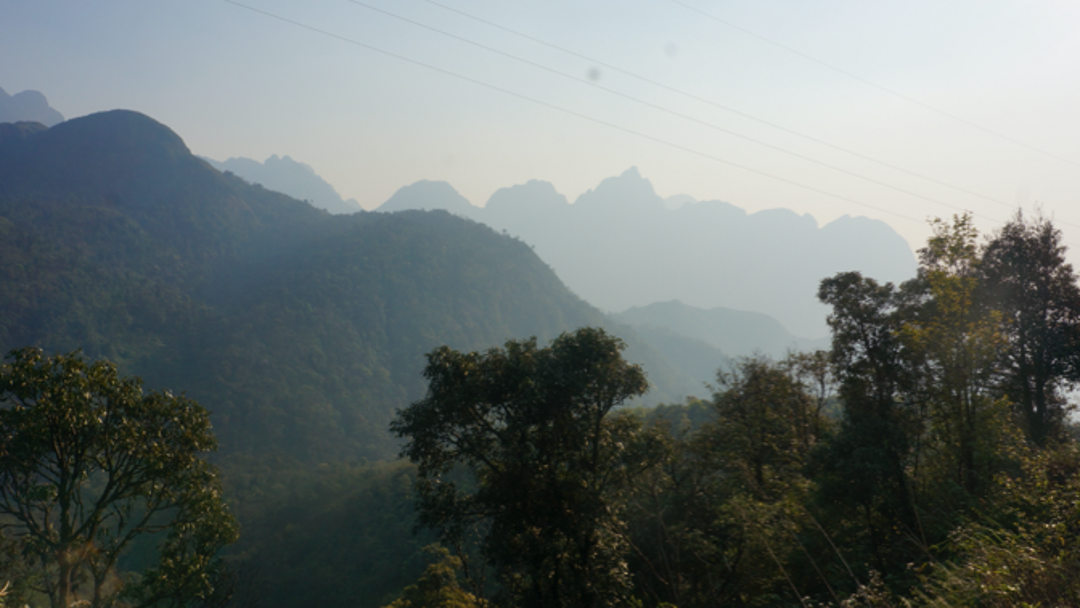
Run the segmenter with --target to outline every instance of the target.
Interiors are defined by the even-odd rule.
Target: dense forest
[[[0,499],[24,495],[27,504],[89,503],[111,496],[110,464],[156,462],[114,515],[127,522],[157,499],[180,524],[147,517],[144,537],[105,551],[99,536],[67,535],[63,551],[48,552],[9,518],[0,518],[0,583],[11,581],[6,600],[44,607],[78,587],[96,589],[91,605],[248,606],[715,606],[1080,605],[1077,431],[1068,397],[1080,378],[1080,290],[1057,229],[1047,220],[1019,215],[991,235],[977,235],[967,215],[936,222],[914,278],[897,285],[850,271],[819,279],[818,298],[830,311],[830,349],[728,360],[712,345],[654,327],[651,344],[575,296],[525,242],[450,213],[411,211],[335,216],[209,167],[167,127],[135,112],[115,111],[45,126],[0,123],[0,348],[10,352],[0,375],[0,423],[7,425],[0,457]],[[37,477],[15,450],[14,432],[51,402],[100,408],[56,415],[60,427],[88,428],[93,464],[62,483]],[[63,453],[31,424],[24,450],[59,466]],[[187,495],[154,476],[190,467]],[[59,571],[64,594],[46,597],[39,582]],[[146,431],[175,427],[182,431],[146,442]],[[70,564],[88,563],[84,582]]]
[[[302,603],[305,598],[357,593],[373,605],[394,594],[423,569],[422,541],[412,541],[411,468],[384,464],[397,456],[400,444],[388,430],[395,410],[424,395],[424,354],[439,345],[475,350],[534,335],[546,340],[582,325],[619,326],[569,291],[525,243],[444,211],[332,216],[299,201],[217,171],[191,154],[178,135],[146,115],[118,110],[71,120],[48,129],[37,123],[0,123],[0,352],[35,345],[50,355],[80,350],[89,359],[114,361],[121,374],[141,377],[147,389],[180,392],[207,407],[220,448],[212,460],[221,469],[228,502],[247,532],[231,551],[257,574],[267,602]],[[617,330],[633,345],[630,357],[650,371],[650,400],[680,400],[700,387],[692,378],[627,330]],[[331,517],[355,523],[358,531],[335,555],[318,544],[298,547],[324,534],[340,542],[340,534],[322,526]],[[310,550],[307,574],[279,557]],[[317,584],[315,595],[305,586],[322,578],[354,581],[352,586]],[[356,504],[381,504],[357,515]]]
[[[1017,216],[981,245],[968,215],[935,223],[935,234],[921,251],[919,276],[898,286],[847,272],[822,280],[818,296],[831,307],[832,351],[792,354],[783,359],[746,358],[719,374],[712,401],[643,411],[616,409],[625,399],[644,390],[642,370],[621,360],[619,340],[591,328],[564,335],[542,350],[532,340],[481,353],[461,353],[444,348],[429,354],[427,397],[401,412],[392,428],[408,441],[404,452],[417,466],[420,521],[451,549],[394,606],[444,605],[569,606],[820,606],[1074,606],[1080,604],[1080,454],[1065,392],[1080,379],[1080,289],[1073,269],[1064,262],[1061,235],[1048,221]]]

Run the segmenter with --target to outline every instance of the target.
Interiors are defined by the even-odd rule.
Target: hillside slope
[[[701,340],[732,357],[751,356],[758,352],[779,359],[789,350],[813,350],[830,348],[828,338],[809,340],[794,336],[774,319],[764,314],[716,307],[708,310],[690,306],[676,300],[636,307],[611,316],[615,319],[641,331],[645,328],[662,328],[686,337]]]
[[[444,211],[332,216],[307,204],[219,172],[191,154],[179,136],[160,123],[135,112],[113,111],[70,120],[50,129],[11,124],[0,127],[0,339],[0,350],[35,344],[53,352],[82,348],[90,357],[107,357],[120,363],[122,372],[142,375],[150,386],[188,392],[210,409],[224,452],[280,452],[305,462],[393,457],[397,447],[386,428],[395,410],[422,395],[424,354],[442,343],[461,349],[480,349],[535,335],[543,341],[582,325],[611,325],[601,313],[568,291],[525,243]],[[627,330],[617,329],[632,344],[628,356],[644,364],[657,388],[652,400],[679,400],[697,385]]]
[[[224,172],[229,171],[249,182],[283,193],[300,200],[304,200],[316,207],[337,214],[349,214],[361,211],[359,203],[354,199],[345,200],[332,186],[315,173],[313,168],[288,156],[280,157],[274,154],[261,163],[248,158],[236,157],[221,161],[201,157],[217,170]]]

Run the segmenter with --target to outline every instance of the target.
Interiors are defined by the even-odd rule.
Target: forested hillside
[[[331,216],[302,202],[218,172],[191,154],[179,136],[146,115],[115,110],[69,121],[50,129],[25,123],[0,125],[0,255],[0,350],[33,344],[55,353],[76,349],[117,362],[124,372],[142,375],[150,386],[186,391],[210,409],[224,452],[281,451],[303,461],[392,457],[397,450],[386,429],[394,410],[423,395],[422,355],[440,344],[476,350],[534,334],[545,340],[578,326],[609,324],[599,312],[569,292],[527,245],[479,224],[441,212]],[[701,387],[642,343],[631,356],[647,365],[659,400],[679,399]]]
[[[218,530],[203,539],[188,520],[173,526],[202,544],[202,596],[235,606],[656,606],[1067,606],[1080,604],[1080,458],[1070,393],[1080,382],[1080,287],[1053,224],[1021,215],[982,240],[967,215],[935,223],[915,277],[896,285],[850,270],[814,279],[833,334],[829,350],[729,360],[721,350],[737,329],[770,333],[778,351],[792,336],[763,317],[669,303],[626,313],[658,350],[572,293],[526,242],[445,210],[335,215],[216,170],[192,155],[178,135],[143,114],[114,110],[46,127],[35,123],[0,124],[0,350],[36,344],[49,353],[84,350],[54,363],[107,371],[101,399],[48,388],[81,376],[56,372],[37,391],[21,378],[36,374],[34,349],[1,368],[0,407],[9,423],[30,421],[25,450],[60,463],[60,448],[39,440],[34,411],[66,405],[110,406],[120,385],[129,403],[179,403],[192,413],[200,456],[219,439],[191,504],[214,504]],[[143,541],[107,554],[76,534],[56,550],[0,535],[0,576],[17,581],[8,599],[46,605],[34,582],[53,574],[25,559],[31,549],[64,567],[75,543],[87,564],[105,554],[92,588],[119,592],[109,576],[145,590],[163,573],[147,570],[158,528]],[[51,428],[119,426],[132,454],[164,445],[146,438],[179,424],[175,418],[140,424],[121,415],[63,415]],[[26,500],[55,504],[63,483],[12,474],[24,466],[11,438],[0,446],[0,479],[16,480]],[[404,208],[453,191],[430,182],[396,197]],[[78,501],[109,496],[84,469]],[[82,358],[114,360],[122,374],[144,377],[147,393],[106,363],[83,366]],[[103,463],[113,464],[116,438],[98,433]],[[78,583],[59,577],[63,597],[76,596]],[[141,509],[129,505],[107,515],[123,521]]]

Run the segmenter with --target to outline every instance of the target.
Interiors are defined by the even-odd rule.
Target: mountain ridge
[[[528,241],[571,289],[603,310],[616,311],[676,298],[699,308],[720,307],[766,313],[800,336],[825,336],[827,308],[815,299],[819,280],[838,272],[856,270],[896,283],[915,275],[915,256],[907,242],[883,221],[846,215],[820,226],[814,217],[778,207],[751,213],[724,201],[695,201],[683,195],[680,205],[667,205],[635,167],[618,176],[605,179],[571,204],[549,183],[536,180],[495,191],[484,208],[471,205],[447,183],[412,191],[407,199],[395,195],[393,208],[443,208]]]
[[[344,200],[333,186],[320,177],[309,165],[296,161],[287,155],[283,156],[272,155],[262,162],[243,157],[233,157],[223,161],[218,161],[205,157],[199,157],[223,173],[228,171],[253,184],[259,184],[271,190],[278,191],[299,200],[304,200],[314,206],[334,214],[349,214],[362,211],[360,204],[354,199]]]
[[[50,106],[44,94],[35,90],[25,90],[10,96],[4,89],[0,88],[0,123],[31,122],[38,122],[50,127],[64,121],[63,115]]]
[[[565,287],[529,245],[484,225],[440,211],[336,215],[217,170],[191,154],[180,135],[144,114],[118,109],[70,120],[49,129],[16,127],[19,137],[0,137],[0,260],[0,350],[34,344],[56,353],[82,348],[87,356],[113,359],[124,373],[141,375],[149,387],[184,391],[210,409],[224,453],[281,453],[306,463],[394,457],[398,444],[386,428],[396,409],[423,396],[426,385],[420,373],[426,353],[443,343],[462,350],[484,349],[533,335],[544,341],[583,325],[603,326],[627,339],[627,357],[645,365],[654,389],[651,399],[676,400],[700,391],[693,379],[675,368],[626,327],[619,326]]]

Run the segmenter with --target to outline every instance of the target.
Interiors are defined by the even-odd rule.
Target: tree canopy
[[[441,531],[442,542],[459,547],[469,533],[479,534],[481,554],[491,564],[507,595],[501,599],[519,606],[603,606],[620,604],[629,588],[617,506],[612,494],[625,469],[634,467],[631,429],[607,418],[612,409],[647,388],[643,370],[621,359],[622,342],[599,329],[585,328],[558,336],[549,347],[539,348],[534,340],[507,342],[504,348],[464,354],[444,347],[431,352],[424,373],[429,382],[428,396],[400,412],[391,429],[407,441],[402,453],[418,464],[420,522]],[[464,481],[453,480],[452,475],[459,467],[469,474]]]
[[[115,366],[105,361],[88,362],[78,352],[50,357],[29,347],[9,353],[10,362],[0,367],[0,510],[0,529],[20,543],[24,554],[32,557],[32,588],[47,594],[54,608],[67,608],[81,601],[94,608],[116,605],[121,597],[132,606],[180,606],[214,597],[222,566],[216,553],[237,538],[237,526],[222,501],[217,472],[201,455],[216,448],[207,411],[190,399],[167,392],[143,392],[139,379],[119,377]],[[124,572],[122,559],[137,543],[155,544],[157,556],[141,573]]]

